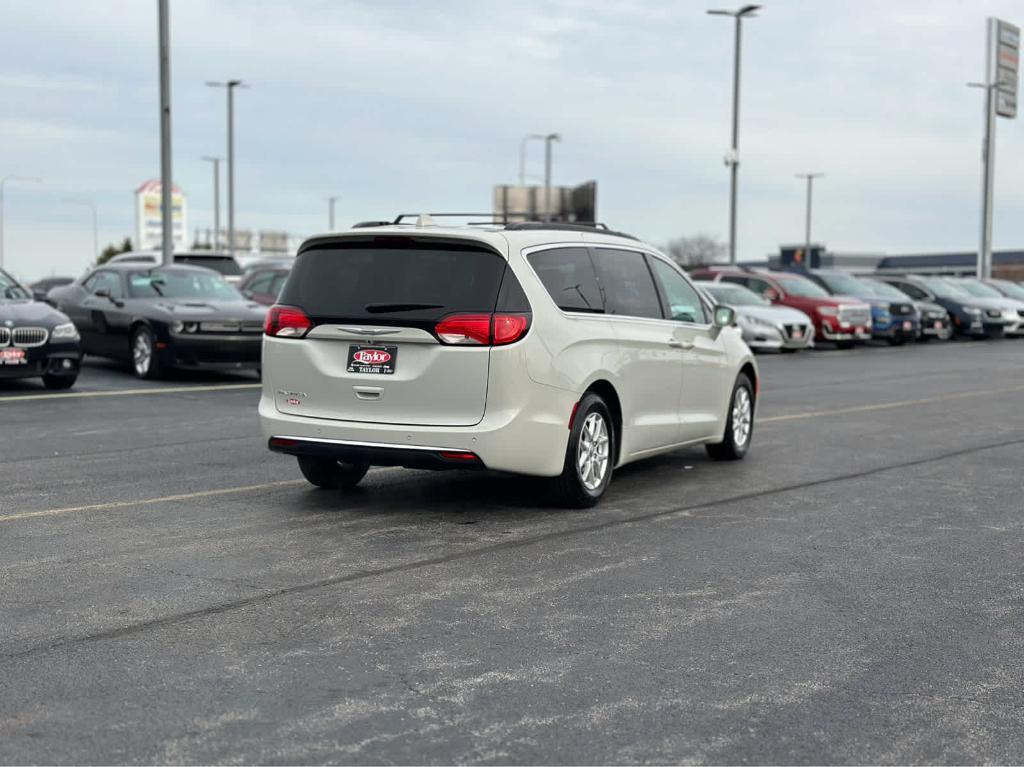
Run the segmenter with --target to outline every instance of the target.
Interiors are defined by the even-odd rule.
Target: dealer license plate
[[[20,348],[7,348],[5,349],[0,349],[0,364],[15,365],[26,363],[25,350]]]
[[[397,346],[385,346],[351,345],[349,351],[347,368],[348,372],[353,373],[388,375],[394,374],[396,368]]]

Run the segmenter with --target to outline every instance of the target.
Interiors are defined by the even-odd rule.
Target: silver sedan
[[[795,351],[813,346],[814,328],[812,320],[804,313],[795,309],[773,304],[742,285],[723,282],[699,281],[694,283],[709,295],[714,303],[733,308],[744,340],[752,350],[766,350]]]

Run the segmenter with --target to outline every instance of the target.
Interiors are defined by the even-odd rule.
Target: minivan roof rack
[[[505,226],[505,230],[514,231],[551,230],[562,231],[589,232],[597,231],[604,234],[637,240],[638,238],[630,234],[609,229],[605,224],[598,222],[577,222],[573,223],[529,221],[525,222],[511,223]]]

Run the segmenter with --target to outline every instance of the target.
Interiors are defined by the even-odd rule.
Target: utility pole
[[[41,179],[37,177],[21,176],[5,176],[0,179],[0,270],[4,265],[4,188],[7,182],[12,181],[18,181],[41,182]]]
[[[342,197],[339,195],[328,197],[329,207],[329,231],[331,232],[335,231],[335,202]]]
[[[807,269],[811,268],[811,231],[812,209],[813,183],[814,179],[824,176],[824,173],[818,172],[812,173],[795,174],[797,178],[802,178],[806,179],[806,211],[805,234],[805,246],[804,265]]]
[[[233,79],[225,82],[213,81],[207,81],[206,85],[210,87],[220,87],[225,88],[227,95],[227,176],[228,238],[227,248],[230,255],[234,256],[235,252],[234,199],[234,122],[233,93],[234,89],[240,87],[247,88],[248,86],[238,79]]]
[[[219,178],[219,165],[221,157],[204,156],[200,159],[212,163],[213,169],[213,192],[214,214],[214,232],[212,242],[212,248],[217,251],[220,246],[219,236],[220,224]]]
[[[171,142],[170,67],[170,52],[168,0],[158,0],[159,28],[160,115],[161,165],[161,183],[162,261],[165,265],[173,262],[173,184]]]
[[[757,5],[746,5],[735,11],[719,10],[708,10],[707,14],[733,17],[735,22],[734,45],[732,117],[732,132],[731,149],[725,160],[731,172],[729,227],[729,264],[736,264],[738,166],[739,162],[738,148],[741,53],[741,31],[743,18],[755,18],[755,12],[763,6]]]
[[[545,175],[544,216],[543,220],[546,222],[551,222],[551,185],[552,163],[552,142],[561,141],[561,136],[555,132],[544,136],[545,146]]]
[[[969,87],[981,88],[985,91],[982,157],[982,189],[980,239],[976,268],[976,276],[981,279],[991,278],[992,268],[992,230],[993,226],[996,116],[1012,119],[1016,118],[1019,77],[1020,29],[1013,24],[990,16],[987,20],[987,39],[984,82],[967,83]]]

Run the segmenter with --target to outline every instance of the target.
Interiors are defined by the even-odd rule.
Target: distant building
[[[765,262],[743,264],[747,266],[767,266],[778,269],[827,268],[841,269],[860,274],[880,273],[897,274],[939,274],[963,276],[975,274],[977,254],[973,251],[948,252],[894,255],[882,253],[848,253],[828,251],[822,244],[812,244],[810,258],[805,255],[805,246],[780,246],[779,255],[770,255]],[[1024,250],[993,251],[993,277],[1024,281]]]

